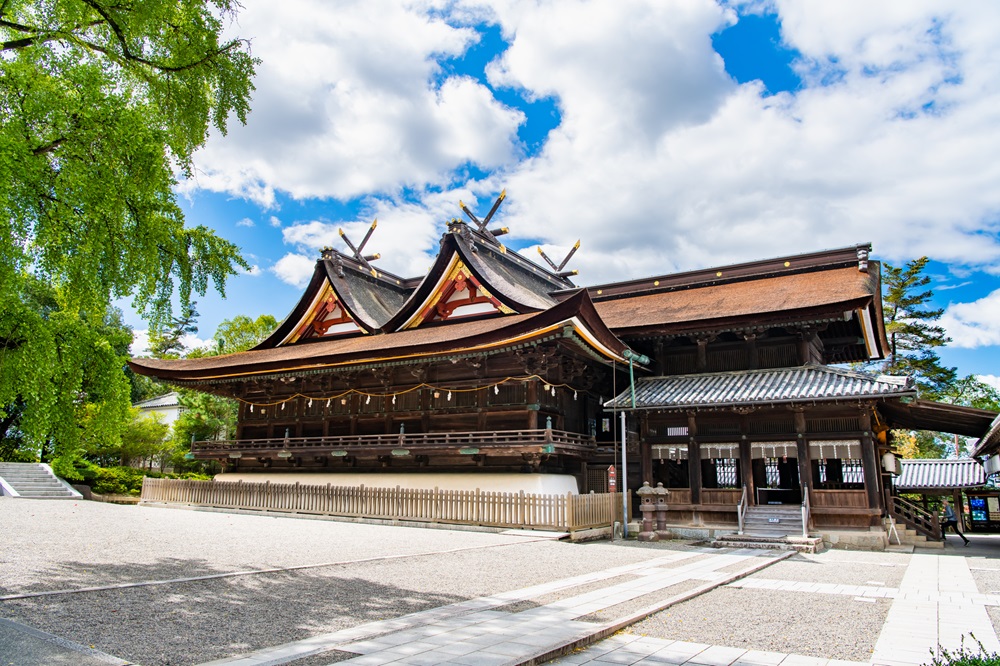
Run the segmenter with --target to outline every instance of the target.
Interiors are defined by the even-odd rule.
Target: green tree
[[[936,349],[950,342],[943,328],[935,323],[943,313],[943,309],[933,309],[929,305],[934,293],[927,287],[931,279],[924,274],[928,260],[926,256],[909,262],[901,268],[884,263],[883,284],[883,308],[886,319],[886,330],[889,346],[887,357],[881,369],[888,374],[913,375],[923,398],[938,399],[947,394],[951,385],[956,380],[956,370],[942,365]]]
[[[129,296],[156,332],[171,318],[173,297],[185,308],[212,283],[220,292],[237,267],[250,268],[234,246],[204,227],[186,227],[174,193],[175,170],[188,177],[194,151],[205,142],[211,127],[224,134],[230,117],[246,121],[255,64],[245,40],[220,41],[220,35],[237,4],[229,0],[145,0],[139,4],[104,0],[5,0],[0,6],[0,177],[0,410],[0,421],[18,411],[18,436],[38,451],[51,444],[59,471],[72,474],[72,460],[80,454],[80,410],[84,404],[93,405],[88,426],[115,440],[126,421],[129,392],[122,371],[124,359],[104,320],[110,301]],[[43,304],[33,294],[40,284],[52,291]]]
[[[179,388],[179,402],[185,408],[173,426],[174,464],[176,469],[189,469],[193,466],[182,457],[190,451],[191,442],[235,436],[238,411],[238,403],[233,399]],[[265,314],[254,320],[247,316],[240,315],[221,323],[214,336],[215,344],[204,348],[191,350],[185,357],[195,358],[236,352],[251,348],[269,335],[279,323],[273,316]]]
[[[183,339],[186,335],[197,333],[198,329],[196,321],[199,314],[195,308],[196,303],[191,303],[184,307],[181,316],[171,318],[169,325],[163,330],[150,336],[150,352],[153,357],[160,358],[179,358],[185,350]]]
[[[255,346],[277,328],[278,322],[272,315],[264,314],[254,320],[244,315],[239,315],[220,324],[213,338],[220,353],[232,353],[249,349]]]

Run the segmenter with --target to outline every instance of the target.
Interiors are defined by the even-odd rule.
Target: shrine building
[[[246,352],[193,359],[132,359],[133,371],[171,384],[235,399],[239,404],[238,427],[232,440],[194,442],[194,457],[218,460],[226,469],[217,479],[283,480],[330,484],[586,493],[608,491],[609,466],[632,493],[645,482],[669,488],[669,525],[680,530],[732,529],[746,507],[808,507],[810,527],[817,530],[879,530],[884,516],[898,509],[892,488],[892,428],[929,429],[982,438],[996,413],[923,401],[909,378],[866,374],[847,365],[885,358],[887,343],[881,303],[880,266],[865,245],[579,288],[566,262],[537,264],[502,245],[504,230],[488,228],[503,195],[483,221],[463,206],[471,222],[451,220],[429,273],[412,279],[375,268],[376,255],[363,254],[375,225],[350,253],[324,248],[301,300],[268,339]]]

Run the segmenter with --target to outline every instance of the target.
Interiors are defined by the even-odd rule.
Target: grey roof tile
[[[909,459],[901,460],[902,473],[895,481],[895,486],[901,490],[923,490],[977,487],[985,484],[985,475],[983,467],[976,459]]]
[[[731,405],[764,404],[877,397],[916,396],[916,391],[907,377],[878,376],[826,366],[808,365],[797,367],[773,369],[640,378],[636,382],[635,391],[636,409],[677,409],[693,407],[718,407]],[[631,392],[627,390],[605,404],[612,408],[631,408]]]

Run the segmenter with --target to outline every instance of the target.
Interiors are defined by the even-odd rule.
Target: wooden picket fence
[[[208,507],[392,520],[562,531],[574,531],[611,526],[623,516],[622,496],[618,493],[549,495],[471,490],[412,489],[381,487],[318,485],[203,481],[147,478],[143,482],[142,503],[172,503]]]

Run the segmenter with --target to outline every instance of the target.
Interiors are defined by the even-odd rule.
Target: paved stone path
[[[931,652],[940,646],[953,651],[959,649],[965,635],[965,647],[972,648],[967,634],[973,634],[988,652],[1000,652],[1000,642],[986,610],[986,606],[1000,606],[1000,595],[979,593],[965,557],[914,554],[898,588],[866,585],[843,585],[771,579],[763,577],[745,578],[728,583],[734,587],[852,596],[857,599],[892,598],[893,602],[869,663],[881,666],[911,666],[929,663]],[[715,666],[829,666],[860,663],[675,641],[624,634],[602,641],[576,653],[551,661],[552,665],[605,664],[683,664]]]
[[[677,601],[761,569],[791,554],[754,550],[722,551],[705,549],[679,552],[634,565],[623,566],[488,597],[484,597],[407,615],[390,621],[377,622],[260,651],[241,657],[210,662],[210,666],[257,666],[281,664],[334,649],[362,655],[339,663],[358,666],[380,664],[419,665],[456,664],[470,666],[518,664],[537,659],[595,635],[608,635],[621,627],[620,623],[583,622],[580,618],[635,600],[686,581],[699,581],[698,587],[673,599]],[[503,612],[495,608],[586,584],[623,577],[627,579],[517,613]],[[662,600],[639,614],[643,614],[666,605]]]

